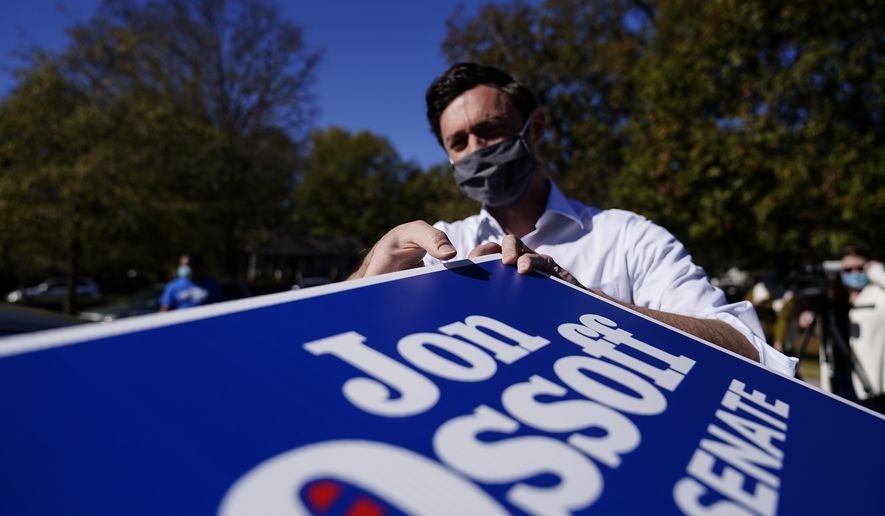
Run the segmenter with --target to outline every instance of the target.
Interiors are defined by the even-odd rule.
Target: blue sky
[[[428,129],[424,117],[423,93],[430,81],[447,67],[439,46],[445,34],[445,20],[462,3],[470,16],[490,0],[440,0],[418,1],[396,0],[325,0],[308,1],[280,0],[282,14],[304,27],[309,45],[323,50],[323,56],[316,73],[315,91],[319,112],[315,124],[320,128],[336,125],[352,131],[368,130],[388,138],[403,158],[415,161],[424,167],[446,160]],[[0,95],[6,95],[14,84],[10,70],[20,63],[13,55],[15,49],[30,45],[56,49],[63,48],[67,41],[64,29],[75,21],[90,18],[100,0],[0,0]]]

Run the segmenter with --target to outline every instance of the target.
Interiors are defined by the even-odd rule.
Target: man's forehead
[[[487,85],[478,85],[455,98],[442,113],[440,117],[441,129],[443,133],[452,132],[465,129],[471,125],[490,119],[517,119],[521,118],[519,111],[504,92],[495,87]]]
[[[842,263],[845,265],[851,265],[862,264],[866,261],[863,257],[856,255],[847,255],[842,258]]]

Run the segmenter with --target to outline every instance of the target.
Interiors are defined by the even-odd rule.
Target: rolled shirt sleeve
[[[761,364],[774,371],[787,376],[794,376],[798,359],[784,355],[766,343],[761,325],[752,304],[747,301],[728,303],[722,290],[712,285],[703,269],[694,263],[682,244],[668,231],[641,217],[631,225],[629,231],[633,232],[632,240],[636,242],[635,251],[628,265],[633,279],[633,303],[658,310],[700,318],[720,320],[738,330],[757,350]]]
[[[712,313],[707,318],[720,320],[728,324],[740,332],[758,351],[760,363],[771,370],[790,377],[794,376],[798,361],[797,357],[788,357],[771,346],[761,337],[763,333],[756,315],[749,301],[742,302],[724,306],[725,310]],[[747,310],[753,311],[752,316],[736,317],[735,312],[739,313],[744,311],[734,305],[746,305]],[[750,328],[756,326],[755,330]]]

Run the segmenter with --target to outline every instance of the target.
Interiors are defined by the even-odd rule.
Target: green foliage
[[[883,167],[885,76],[883,72],[885,11],[880,4],[869,1],[797,3],[752,1],[668,2],[655,22],[655,41],[635,71],[640,109],[632,116],[629,128],[632,141],[626,156],[627,165],[613,192],[613,201],[648,214],[684,237],[709,261],[735,260],[753,267],[773,263],[795,263],[833,257],[840,247],[855,240],[875,246],[880,257],[885,249],[885,232],[874,222],[885,205],[885,171]]]
[[[412,172],[408,164],[402,162],[396,152],[387,140],[367,132],[352,134],[342,129],[333,127],[323,131],[316,131],[311,138],[311,145],[304,176],[293,197],[293,219],[296,231],[306,234],[328,236],[355,236],[366,242],[372,242],[393,225],[402,221],[398,213],[401,181]]]
[[[787,265],[832,258],[846,242],[863,242],[885,257],[885,229],[875,223],[885,205],[885,120],[885,37],[885,6],[872,0],[808,2],[769,2],[758,0],[677,0],[668,2],[548,0],[535,6],[518,2],[486,6],[473,19],[454,13],[443,48],[449,61],[475,60],[504,68],[536,90],[548,116],[548,136],[540,151],[552,176],[567,193],[600,206],[621,206],[646,214],[678,235],[699,259],[710,267]]]
[[[503,68],[533,89],[547,116],[547,137],[538,150],[548,172],[564,191],[598,205],[608,205],[608,184],[623,168],[624,122],[633,110],[634,97],[629,76],[645,45],[647,20],[651,11],[640,2],[625,0],[601,0],[590,2],[575,0],[548,0],[534,7],[518,1],[508,4],[492,4],[485,6],[475,18],[467,19],[458,11],[448,20],[448,33],[443,43],[444,52],[450,62],[475,61]]]
[[[431,223],[441,219],[450,220],[463,217],[478,210],[479,205],[462,195],[455,185],[448,167],[435,167],[424,173],[413,164],[403,161],[386,139],[365,131],[354,134],[340,128],[332,127],[313,134],[304,177],[293,197],[293,217],[294,231],[303,234],[330,236],[355,236],[369,245],[394,226],[411,220],[422,219]]]
[[[0,265],[20,278],[53,270],[96,275],[106,268],[164,271],[178,253],[187,250],[206,253],[231,276],[237,272],[237,255],[249,233],[285,223],[291,194],[302,160],[301,146],[312,111],[308,85],[319,54],[306,50],[299,27],[279,19],[276,9],[261,0],[164,0],[129,2],[106,1],[91,20],[70,29],[71,45],[58,55],[37,51],[30,67],[19,71],[20,83],[0,105],[0,259]]]
[[[461,219],[478,212],[482,205],[461,193],[453,179],[450,165],[438,165],[431,168],[423,174],[413,174],[403,186],[403,203],[406,211],[409,215],[409,219],[419,219],[432,223],[440,220],[451,221]]]
[[[70,29],[71,45],[57,55],[37,51],[13,92],[0,105],[0,271],[18,278],[59,270],[98,276],[101,271],[135,268],[161,274],[184,248],[204,252],[229,275],[244,269],[236,258],[252,234],[283,228],[301,234],[356,237],[369,244],[394,225],[414,219],[453,220],[475,213],[479,206],[459,193],[446,166],[423,171],[400,158],[388,141],[367,131],[355,134],[336,128],[311,133],[311,79],[320,54],[306,47],[299,27],[280,19],[274,7],[262,0],[107,0],[91,20]],[[707,267],[788,265],[831,257],[847,242],[866,243],[878,257],[885,256],[885,231],[877,221],[885,202],[885,37],[885,7],[871,0],[793,2],[672,0],[658,4],[631,0],[547,0],[534,6],[519,2],[487,5],[473,19],[454,13],[442,48],[450,61],[476,60],[507,69],[534,89],[547,114],[548,134],[539,151],[551,175],[566,193],[602,207],[619,206],[643,213],[672,230]]]

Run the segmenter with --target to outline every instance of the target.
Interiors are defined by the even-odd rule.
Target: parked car
[[[49,305],[62,303],[67,293],[67,277],[52,277],[35,286],[22,289],[18,289],[8,293],[5,300],[10,303]],[[93,302],[101,298],[101,292],[95,281],[89,277],[79,276],[76,282],[76,289],[78,300],[82,302]]]
[[[79,312],[78,316],[82,319],[97,322],[107,322],[118,319],[157,312],[160,307],[159,301],[164,289],[164,285],[160,284],[143,289],[122,300],[104,305],[96,306]],[[247,286],[237,283],[220,283],[223,301],[252,296],[251,290]]]
[[[157,312],[159,308],[159,300],[164,288],[164,285],[155,285],[138,291],[126,298],[116,302],[93,307],[79,312],[78,316],[82,319],[97,322],[106,322],[123,318]]]
[[[84,324],[86,321],[61,313],[30,307],[0,303],[0,337],[69,326],[73,325]]]

